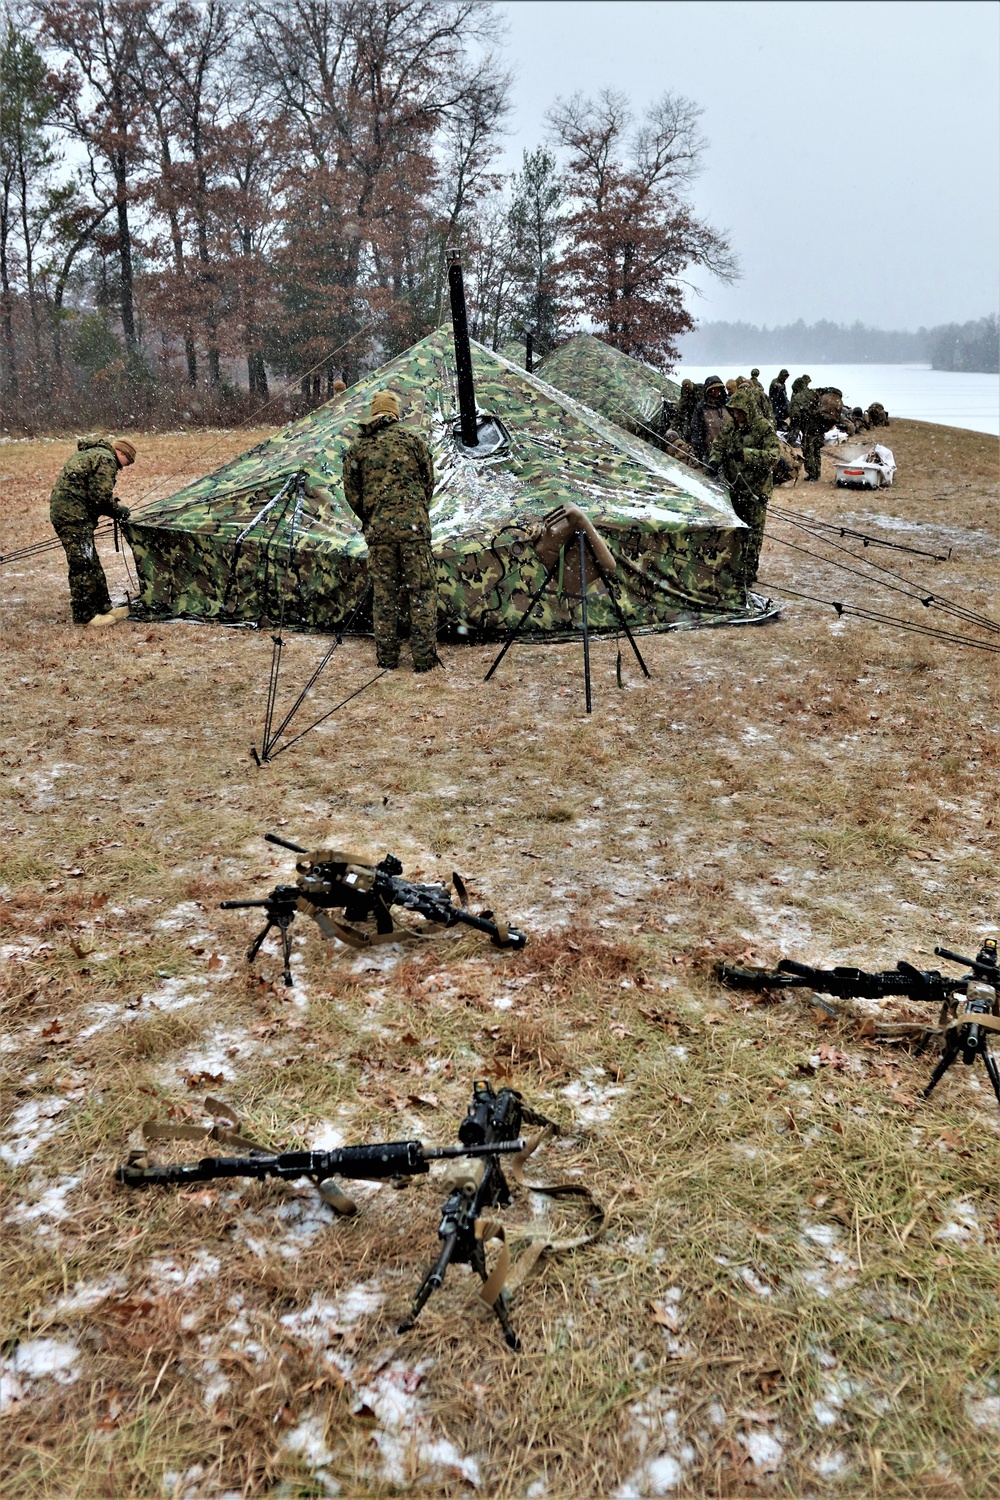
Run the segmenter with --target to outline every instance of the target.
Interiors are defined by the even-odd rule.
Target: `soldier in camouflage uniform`
[[[51,494],[50,519],[67,557],[73,623],[84,625],[114,625],[129,614],[128,605],[113,609],[104,573],[94,540],[94,531],[100,516],[109,516],[119,521],[127,521],[130,511],[114,499],[114,488],[119,470],[134,463],[136,449],[127,439],[87,438],[78,441],[78,450],[64,465]]]
[[[681,383],[680,395],[676,404],[674,422],[676,429],[685,442],[690,441],[690,431],[691,421],[695,409],[704,392],[702,388],[697,387],[690,378],[684,378]]]
[[[732,420],[726,405],[726,388],[719,377],[714,375],[707,378],[704,385],[704,395],[692,415],[690,443],[697,457],[703,462],[707,461],[713,443],[720,430]]]
[[[768,395],[777,428],[784,428],[788,420],[789,410],[789,399],[785,384],[789,375],[789,371],[783,368],[775,379],[771,381],[768,391]]]
[[[750,383],[757,397],[757,404],[762,416],[773,426],[777,425],[769,397],[759,378],[760,372],[759,368],[751,369]]]
[[[383,390],[372,399],[369,418],[360,423],[360,432],[343,457],[343,486],[346,500],[361,522],[369,552],[368,569],[373,589],[373,618],[378,666],[395,669],[399,658],[399,622],[408,598],[411,646],[415,672],[427,671],[440,664],[436,651],[437,595],[429,513],[434,487],[433,456],[420,436],[401,425],[401,403],[395,391]]]
[[[831,424],[820,410],[819,392],[810,389],[810,376],[802,375],[793,384],[793,395],[790,407],[790,426],[801,433],[801,447],[805,470],[805,482],[818,482],[821,475],[821,457],[825,432]]]
[[[772,493],[774,467],[781,454],[775,429],[760,412],[753,387],[747,384],[730,398],[728,406],[733,421],[720,430],[713,443],[709,457],[710,466],[719,470],[729,485],[731,502],[737,515],[750,529],[743,553],[743,583],[748,589],[756,580],[768,502]]]

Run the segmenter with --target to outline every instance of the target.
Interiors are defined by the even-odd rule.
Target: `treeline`
[[[802,319],[792,324],[770,328],[737,322],[706,322],[682,338],[682,358],[693,363],[803,361],[822,363],[931,363],[936,369],[989,372],[999,371],[1000,339],[996,314],[982,319],[960,325],[951,324],[912,332],[875,329],[858,322],[848,326],[825,321],[807,325]]]
[[[954,324],[942,325],[930,330],[928,336],[929,356],[934,368],[943,370],[994,373],[1000,372],[1000,320],[995,314],[985,318],[960,325]]]
[[[350,381],[433,329],[447,314],[446,249],[463,252],[474,335],[497,347],[530,328],[543,349],[582,323],[627,352],[663,365],[675,358],[678,335],[694,326],[682,299],[686,272],[698,265],[731,280],[736,264],[726,239],[696,216],[687,196],[704,148],[696,104],[668,93],[635,118],[622,94],[554,102],[546,135],[512,178],[497,173],[512,82],[501,54],[501,18],[481,0],[29,0],[0,30],[0,426],[30,430],[59,423],[218,420],[252,410],[291,382],[299,409],[326,397],[338,375]]]

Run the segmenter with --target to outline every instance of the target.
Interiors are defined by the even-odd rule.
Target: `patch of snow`
[[[368,1384],[357,1388],[356,1410],[368,1409],[374,1416],[378,1425],[372,1435],[382,1460],[382,1477],[390,1483],[403,1486],[408,1483],[410,1466],[413,1461],[430,1467],[452,1471],[477,1488],[481,1479],[480,1465],[475,1457],[463,1455],[450,1439],[432,1437],[430,1430],[430,1420],[416,1392],[429,1366],[426,1362],[412,1368],[397,1360],[378,1373]]]
[[[653,1390],[628,1409],[632,1437],[637,1441],[643,1454],[642,1460],[634,1472],[613,1492],[614,1500],[642,1500],[642,1497],[664,1495],[676,1490],[683,1480],[685,1471],[695,1459],[695,1450],[691,1445],[680,1441],[678,1416],[664,1392]],[[679,1294],[679,1288],[672,1288],[664,1296],[664,1300],[674,1301],[673,1292]]]
[[[563,1096],[569,1100],[581,1122],[588,1124],[602,1123],[610,1119],[615,1105],[609,1101],[626,1093],[626,1087],[600,1083],[596,1081],[604,1069],[586,1069],[583,1078],[575,1080],[561,1090]]]
[[[123,1274],[109,1276],[105,1281],[88,1283],[78,1282],[72,1292],[62,1294],[46,1311],[47,1315],[56,1316],[90,1311],[111,1296],[124,1290],[127,1285],[127,1279]]]
[[[333,1455],[327,1446],[325,1440],[326,1419],[323,1415],[314,1413],[303,1418],[296,1427],[284,1437],[283,1446],[290,1451],[300,1455],[308,1466],[315,1471],[321,1470],[333,1462]],[[326,1486],[328,1493],[335,1494],[340,1490],[332,1480]]]
[[[29,1394],[33,1383],[50,1379],[63,1386],[73,1383],[79,1376],[77,1365],[80,1351],[76,1345],[65,1340],[44,1337],[24,1341],[18,1345],[11,1355],[0,1360],[0,1415]]]
[[[17,1167],[32,1158],[40,1146],[47,1142],[56,1132],[57,1126],[52,1123],[54,1117],[66,1108],[66,1101],[55,1095],[27,1101],[15,1110],[7,1128],[8,1142],[0,1146],[0,1158],[11,1167]]]
[[[758,1295],[762,1297],[771,1296],[772,1288],[766,1283],[749,1267],[740,1267],[738,1273],[742,1280]]]
[[[738,1435],[738,1441],[745,1450],[754,1468],[765,1473],[772,1473],[780,1469],[784,1459],[784,1442],[788,1440],[779,1426],[772,1429],[754,1428],[747,1432]]]
[[[152,925],[154,929],[163,931],[176,930],[202,920],[202,909],[199,903],[192,901],[180,902],[170,913],[156,920]]]
[[[57,1180],[44,1190],[35,1201],[18,1203],[7,1217],[8,1222],[29,1223],[41,1220],[59,1221],[69,1217],[70,1211],[66,1204],[67,1195],[79,1186],[82,1180],[80,1177],[64,1177]],[[40,1223],[37,1232],[42,1235],[48,1232],[49,1226],[44,1223]]]
[[[308,1307],[299,1312],[282,1316],[278,1321],[293,1334],[306,1340],[316,1348],[321,1348],[333,1343],[340,1334],[364,1317],[373,1315],[384,1303],[385,1295],[374,1280],[349,1288],[333,1301],[324,1301],[318,1294],[314,1295]]]
[[[217,1278],[222,1267],[219,1258],[204,1251],[197,1251],[185,1269],[173,1258],[161,1258],[150,1263],[148,1275],[157,1290],[164,1292],[189,1290],[202,1281]]]
[[[840,1450],[824,1451],[810,1461],[810,1467],[817,1476],[824,1479],[837,1478],[843,1475],[849,1467],[846,1455]]]
[[[321,1120],[317,1128],[310,1137],[308,1144],[308,1149],[319,1151],[337,1150],[345,1145],[346,1139],[343,1133],[329,1121]]]
[[[1000,1433],[1000,1397],[996,1396],[975,1399],[967,1396],[965,1404],[967,1416],[972,1424],[980,1428]]]
[[[949,1217],[943,1226],[933,1234],[934,1241],[949,1242],[960,1245],[966,1245],[973,1241],[981,1243],[983,1237],[976,1206],[966,1199],[953,1199],[948,1206]]]

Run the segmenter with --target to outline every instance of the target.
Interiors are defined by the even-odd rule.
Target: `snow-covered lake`
[[[834,386],[842,390],[848,405],[866,407],[878,399],[891,415],[964,428],[1000,435],[1000,375],[938,371],[925,364],[892,365],[864,364],[823,365],[790,360],[761,366],[761,380],[765,388],[784,366],[791,371],[787,390],[798,373],[809,372],[814,386]],[[693,365],[682,362],[674,373],[675,378],[700,381],[710,374],[718,374],[724,381],[740,373],[748,375],[751,365]]]

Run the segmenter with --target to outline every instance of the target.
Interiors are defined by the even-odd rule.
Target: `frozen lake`
[[[927,365],[893,365],[859,364],[827,365],[788,361],[761,366],[761,380],[766,388],[782,367],[792,371],[787,386],[790,395],[792,381],[800,373],[810,373],[814,386],[835,386],[843,391],[847,405],[867,407],[872,401],[880,401],[892,416],[910,418],[1000,435],[1000,375],[935,371]],[[682,362],[673,374],[677,380],[687,377],[699,382],[712,373],[726,380],[738,374],[748,375],[751,365],[692,365]]]

